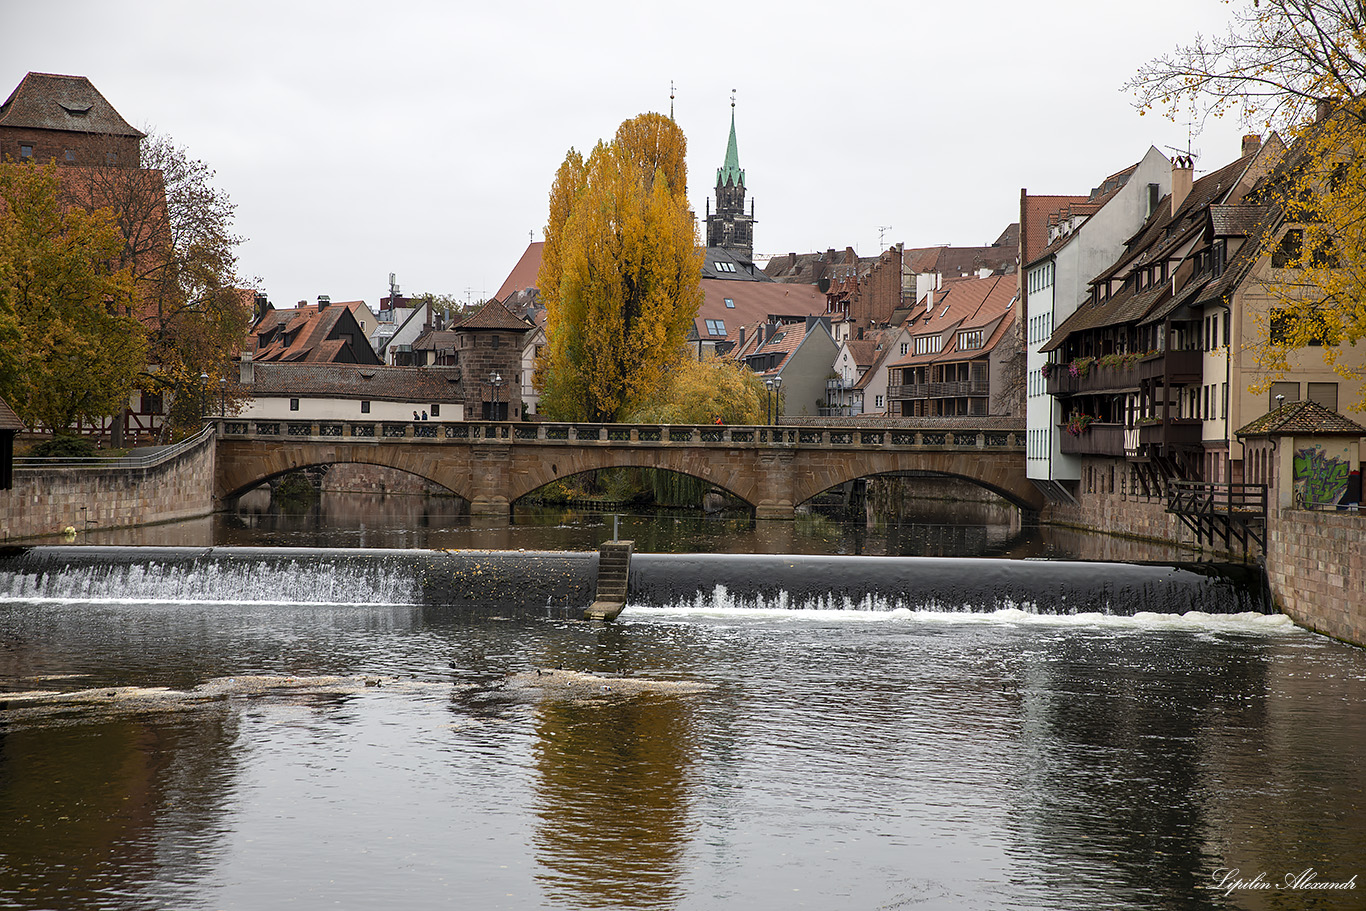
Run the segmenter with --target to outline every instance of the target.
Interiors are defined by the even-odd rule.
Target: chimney
[[[330,295],[318,295],[317,302],[318,309],[320,313],[325,310],[330,306]]]
[[[742,325],[739,329],[738,342],[738,347],[743,348],[746,338],[746,327]]]
[[[1258,152],[1261,146],[1261,138],[1259,134],[1246,134],[1242,137],[1241,150],[1241,158]]]
[[[1190,156],[1178,155],[1172,159],[1171,194],[1171,216],[1175,216],[1192,188],[1193,178],[1193,160]]]
[[[254,373],[253,356],[251,352],[243,351],[240,356],[239,373],[239,380],[242,385],[250,385],[254,384]]]

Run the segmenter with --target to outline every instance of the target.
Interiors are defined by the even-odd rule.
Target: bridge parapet
[[[855,428],[845,427],[742,425],[657,425],[526,422],[357,421],[351,420],[228,419],[217,422],[220,439],[368,442],[438,444],[494,443],[557,446],[598,444],[606,447],[683,445],[691,447],[880,450],[903,449],[1020,451],[1024,449],[1024,429],[956,427]]]

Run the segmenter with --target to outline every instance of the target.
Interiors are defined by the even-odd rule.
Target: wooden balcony
[[[1203,360],[1204,352],[1199,350],[1166,351],[1147,358],[1140,362],[1139,376],[1144,381],[1161,379],[1164,385],[1188,385],[1201,383],[1203,378]]]
[[[1056,365],[1046,380],[1048,395],[1063,397],[1081,394],[1118,392],[1138,389],[1140,381],[1138,363],[1112,366],[1104,366],[1092,363],[1084,375],[1072,376],[1066,364]]]
[[[1148,424],[1140,426],[1139,441],[1145,447],[1158,446],[1165,448],[1180,448],[1185,449],[1202,448],[1203,420],[1188,418],[1176,418],[1163,423]]]
[[[1080,435],[1073,435],[1065,430],[1065,425],[1058,424],[1060,449],[1063,454],[1124,457],[1126,453],[1125,446],[1125,426],[1121,423],[1101,423],[1091,423]]]

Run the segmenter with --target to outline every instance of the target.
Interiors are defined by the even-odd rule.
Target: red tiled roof
[[[697,337],[702,340],[739,342],[739,329],[745,326],[748,338],[752,338],[755,330],[772,316],[785,317],[802,317],[825,314],[827,299],[814,285],[774,282],[738,282],[703,278],[700,283],[704,295],[695,323]],[[725,336],[709,335],[706,319],[724,321]],[[734,302],[733,308],[725,304],[727,298]]]
[[[545,242],[531,242],[526,249],[513,269],[493,297],[499,301],[505,301],[513,294],[538,286],[538,276]]]
[[[396,367],[348,364],[288,364],[268,363],[254,363],[252,391],[255,396],[297,396],[369,399],[383,401],[457,401],[462,399],[459,368],[431,367]]]

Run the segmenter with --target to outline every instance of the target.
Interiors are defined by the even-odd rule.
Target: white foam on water
[[[855,608],[752,606],[718,603],[690,606],[654,606],[629,603],[618,621],[680,623],[713,620],[741,623],[916,624],[1023,626],[1045,626],[1126,630],[1182,630],[1198,632],[1280,635],[1305,632],[1286,615],[1251,612],[1224,614],[1190,611],[1182,614],[1143,612],[1127,615],[1096,613],[1059,614],[1009,607],[988,611],[957,608],[912,609],[904,607],[880,609]],[[774,597],[774,603],[785,599]]]

